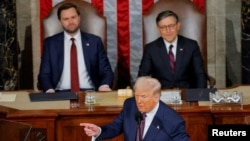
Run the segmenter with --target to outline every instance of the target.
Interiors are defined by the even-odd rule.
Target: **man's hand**
[[[100,127],[94,124],[88,123],[80,123],[80,126],[84,126],[84,130],[87,136],[92,136],[96,137],[99,136],[100,132]]]
[[[55,93],[55,90],[53,89],[49,89],[45,92],[48,93]]]
[[[98,89],[98,91],[112,91],[112,89],[107,85],[101,85]]]

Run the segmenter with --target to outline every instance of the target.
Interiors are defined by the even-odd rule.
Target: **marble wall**
[[[0,7],[0,90],[14,90],[18,88],[18,59],[19,47],[17,41],[17,29],[16,24],[17,26],[16,17],[16,4],[15,0],[1,0]]]
[[[241,12],[242,17],[241,21],[242,25],[242,74],[244,77],[242,78],[242,82],[248,84],[250,83],[250,47],[249,49],[250,41],[250,11],[250,0],[242,0],[242,14]]]
[[[226,29],[225,34],[226,50],[225,48],[226,68],[226,86],[230,86],[236,84],[242,84],[242,75],[241,71],[242,69],[241,52],[242,54],[241,47],[241,4],[242,6],[241,0],[226,0],[225,7],[226,7],[225,12],[225,24]]]
[[[207,27],[208,61],[208,68],[209,74],[216,78],[216,88],[223,88],[242,83],[241,62],[241,4],[241,0],[206,0],[207,18]]]
[[[210,75],[216,78],[216,88],[224,88],[233,85],[242,83],[241,62],[241,4],[243,0],[206,0],[207,28],[208,59],[208,71]],[[25,82],[30,86],[22,86],[25,87],[32,87],[36,90],[37,76],[39,70],[40,60],[40,49],[39,6],[39,0],[17,0],[17,11],[18,35],[18,39],[22,53],[20,56],[19,60],[25,60],[18,66],[22,69],[24,69],[21,75],[26,79]],[[31,67],[27,69],[23,68]],[[24,79],[20,80],[23,81]]]

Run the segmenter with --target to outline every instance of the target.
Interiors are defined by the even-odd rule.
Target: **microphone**
[[[135,120],[136,120],[138,125],[140,125],[142,120],[143,120],[143,116],[141,112],[138,111],[135,115]]]

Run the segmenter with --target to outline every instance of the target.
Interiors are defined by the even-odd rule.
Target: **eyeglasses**
[[[172,24],[165,26],[166,25],[162,26],[157,26],[161,29],[159,30],[168,30],[166,29],[170,30],[174,30],[177,24],[177,23],[173,24]]]

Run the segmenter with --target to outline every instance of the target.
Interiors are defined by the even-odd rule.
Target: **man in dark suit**
[[[143,56],[141,62],[139,69],[138,76],[151,76],[159,80],[163,88],[207,88],[207,77],[204,66],[200,50],[197,41],[192,40],[182,36],[178,34],[181,26],[177,15],[174,12],[166,10],[158,14],[156,21],[157,27],[161,36],[154,41],[145,45]],[[171,45],[171,49],[169,48]]]
[[[185,122],[181,116],[174,110],[161,101],[160,102],[161,90],[161,85],[157,79],[148,76],[144,76],[137,79],[134,86],[135,96],[127,99],[124,103],[123,108],[120,114],[116,117],[114,121],[106,125],[100,127],[96,125],[89,123],[80,123],[80,126],[84,126],[84,130],[87,135],[98,141],[100,140],[109,139],[119,135],[119,134],[123,133],[124,137],[124,141],[141,141],[141,140],[146,141],[190,141],[189,136],[186,132]],[[138,134],[139,138],[137,138],[137,132],[138,124],[142,124],[143,120],[146,123],[143,129],[143,133]],[[145,118],[140,118],[137,113],[138,111],[144,115],[146,115]]]
[[[79,84],[80,90],[94,89],[101,91],[111,91],[111,87],[113,80],[113,72],[105,51],[103,44],[100,37],[80,31],[79,27],[80,23],[80,13],[76,5],[70,3],[66,3],[59,7],[57,13],[58,18],[64,30],[64,32],[59,33],[53,36],[46,38],[44,42],[44,48],[40,67],[40,71],[38,77],[39,84],[45,92],[50,93],[57,91],[66,91],[71,90],[70,59],[70,50],[73,43],[72,38],[76,47],[77,53],[77,61],[79,80]]]

